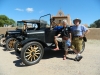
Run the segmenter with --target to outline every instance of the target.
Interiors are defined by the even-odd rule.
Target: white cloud
[[[21,11],[25,11],[23,9],[17,8],[14,10]]]
[[[26,8],[26,11],[29,12],[33,12],[34,11],[33,8]]]
[[[39,13],[43,13],[44,11],[45,10],[41,10],[40,12],[39,10]]]

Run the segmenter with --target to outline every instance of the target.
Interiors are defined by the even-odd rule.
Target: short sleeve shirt
[[[89,29],[87,28],[83,25],[80,25],[78,26],[75,25],[71,27],[71,31],[73,36],[82,36],[85,31]]]
[[[70,37],[69,33],[71,32],[70,26],[66,26],[68,27],[63,27],[62,31],[60,32],[61,36],[61,37],[66,36],[66,37]]]

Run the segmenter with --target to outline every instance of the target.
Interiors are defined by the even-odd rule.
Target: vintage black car
[[[50,16],[50,24],[52,20],[51,19],[51,14],[46,14],[48,15],[41,16],[39,20],[38,28],[36,30],[32,31],[27,31],[25,32],[26,36],[25,38],[28,38],[20,42],[21,48],[22,46],[21,53],[21,58],[22,62],[26,65],[31,65],[35,64],[39,62],[43,56],[44,52],[44,50],[47,46],[48,49],[48,47],[52,47],[54,43],[54,38],[56,31],[57,30],[53,30],[51,24],[50,25],[48,29],[46,24],[41,24],[42,19],[41,18],[46,16]],[[84,51],[85,45],[84,40],[83,43],[83,50],[82,48],[81,53]],[[62,44],[58,45],[61,47],[62,47]]]
[[[25,32],[24,28],[24,24],[25,22],[27,26],[27,28],[28,26],[27,31],[34,30],[35,30],[36,25],[35,27],[36,23],[38,23],[40,21],[35,19],[33,20],[27,20],[17,21],[17,26],[16,30],[8,31],[6,31],[5,38],[6,41],[5,42],[6,44],[5,45],[7,50],[11,50],[14,49],[14,45],[18,38],[19,39],[24,40],[24,38],[26,34],[24,34]],[[29,25],[27,25],[27,24],[28,24]]]
[[[5,35],[4,34],[0,34],[0,46],[4,46],[5,44]]]
[[[14,45],[15,52],[20,53],[21,52],[21,48],[22,48],[20,44],[21,41],[25,40],[30,38],[30,39],[35,37],[39,37],[37,35],[35,36],[32,34],[35,33],[33,34],[37,33],[38,35],[39,32],[43,33],[41,31],[37,32],[36,31],[44,29],[44,25],[45,26],[48,24],[46,22],[42,20],[40,23],[40,20],[21,20],[23,21],[19,21],[18,25],[24,28],[24,24],[25,24],[27,28],[24,30],[23,28],[22,34],[16,37],[16,41]],[[41,22],[41,27],[40,25]],[[41,39],[40,37],[39,39]]]

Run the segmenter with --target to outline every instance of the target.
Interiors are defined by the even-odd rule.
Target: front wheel
[[[9,50],[13,50],[14,48],[14,44],[16,40],[15,38],[10,38],[6,40],[6,49]]]
[[[42,58],[44,53],[44,49],[42,45],[38,42],[37,42],[33,41],[35,42],[30,42],[28,43],[22,48],[21,53],[21,59],[24,64],[28,66],[33,65],[39,62]]]

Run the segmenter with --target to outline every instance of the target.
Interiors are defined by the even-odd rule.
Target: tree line
[[[91,24],[90,23],[90,28],[100,28],[100,19],[99,19],[95,21]]]
[[[16,22],[12,19],[9,18],[5,15],[0,15],[0,27],[4,27],[4,25],[12,25],[13,26]]]

